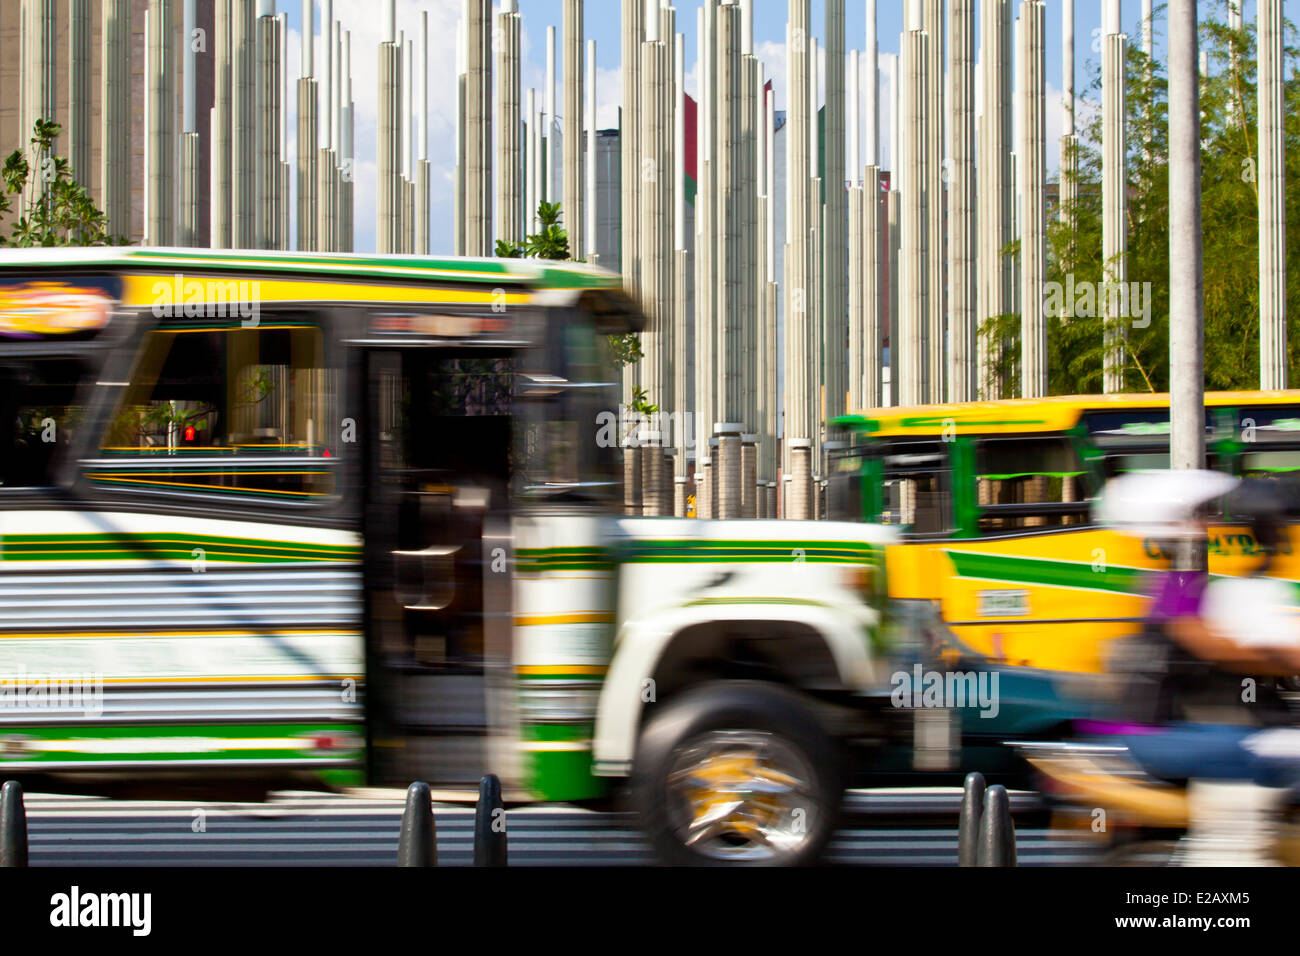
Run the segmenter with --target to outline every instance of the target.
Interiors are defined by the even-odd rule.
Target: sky
[[[397,0],[397,28],[418,39],[421,11],[429,13],[429,75],[428,159],[431,163],[431,252],[451,254],[456,127],[456,37],[463,0]],[[355,214],[357,251],[375,250],[377,83],[378,48],[383,27],[382,0],[333,0],[333,14],[351,34],[353,97],[355,104]],[[585,0],[584,39],[596,41],[597,115],[599,128],[616,128],[620,101],[621,3],[617,0]],[[562,20],[562,0],[520,0],[523,98],[530,87],[536,89],[539,105],[544,102],[546,27],[554,24],[559,46]],[[786,107],[785,34],[788,6],[786,0],[754,0],[754,48],[772,82],[778,111]],[[1080,99],[1076,110],[1081,127],[1096,106],[1085,98],[1100,57],[1101,0],[1075,0],[1075,87]],[[1062,129],[1061,88],[1062,10],[1060,0],[1047,0],[1047,132],[1049,176],[1057,170]],[[287,13],[289,112],[297,112],[293,93],[301,64],[302,0],[277,0],[277,11]],[[878,0],[878,42],[881,55],[898,53],[906,0]],[[694,95],[696,84],[696,0],[678,0],[677,31],[684,34],[687,92]],[[865,42],[865,2],[846,0],[846,50],[862,49]],[[881,75],[880,137],[882,166],[890,167],[888,78]],[[1142,0],[1122,0],[1123,29],[1138,43]],[[820,45],[824,35],[825,0],[812,0],[812,26]],[[1163,58],[1163,3],[1156,2],[1155,57]],[[1222,18],[1226,0],[1199,0],[1201,16]],[[289,155],[296,155],[296,124],[289,124]],[[1294,18],[1300,0],[1286,0],[1283,13]],[[1255,0],[1245,0],[1244,14],[1249,22],[1255,17]],[[317,33],[323,17],[324,0],[315,0]],[[320,76],[321,50],[318,36],[315,59]],[[557,49],[557,73],[562,72],[562,56]],[[976,49],[979,33],[977,2]]]

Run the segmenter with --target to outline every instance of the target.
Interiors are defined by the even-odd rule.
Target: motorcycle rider
[[[1184,865],[1271,865],[1275,859],[1275,824],[1287,789],[1300,784],[1300,731],[1293,727],[1293,714],[1277,689],[1277,678],[1300,673],[1300,622],[1297,618],[1292,583],[1267,576],[1276,554],[1288,544],[1283,527],[1286,505],[1273,481],[1247,480],[1227,498],[1227,511],[1233,518],[1248,523],[1260,562],[1248,576],[1211,579],[1203,572],[1169,572],[1152,608],[1149,633],[1166,642],[1155,715],[1167,722],[1156,731],[1130,734],[1125,741],[1133,758],[1151,775],[1188,784],[1189,831],[1178,856]]]
[[[1300,781],[1300,764],[1260,756],[1244,743],[1261,729],[1291,725],[1292,712],[1278,690],[1276,679],[1300,673],[1300,630],[1289,583],[1266,576],[1276,553],[1285,544],[1282,523],[1286,507],[1272,482],[1247,479],[1227,500],[1229,514],[1249,524],[1255,548],[1263,558],[1250,575],[1212,580],[1205,572],[1167,571],[1148,615],[1146,692],[1154,690],[1148,712],[1150,722],[1162,725],[1160,732],[1135,734],[1128,742],[1134,757],[1156,776],[1178,780],[1193,777],[1250,781],[1267,786],[1284,786]]]

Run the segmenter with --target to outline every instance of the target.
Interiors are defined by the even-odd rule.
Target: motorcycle
[[[1100,738],[1065,742],[1017,742],[1010,744],[1033,769],[1037,787],[1050,811],[1053,829],[1085,830],[1096,834],[1097,866],[1275,865],[1300,866],[1300,788],[1263,787],[1248,783],[1166,781],[1153,773],[1126,743]]]

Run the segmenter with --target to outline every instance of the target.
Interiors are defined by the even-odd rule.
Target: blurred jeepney
[[[889,749],[951,751],[944,733],[914,735],[911,712],[898,708],[886,649],[911,640],[881,613],[894,576],[884,557],[901,539],[894,528],[859,523],[620,518],[621,451],[600,423],[619,409],[619,384],[605,337],[639,329],[643,320],[612,274],[584,266],[515,260],[131,248],[0,252],[0,649],[0,768],[6,773],[246,776],[266,783],[292,773],[339,785],[401,785],[417,779],[470,792],[484,772],[498,773],[510,799],[586,801],[629,787],[655,845],[668,860],[795,863],[823,848],[862,753],[879,766]]]

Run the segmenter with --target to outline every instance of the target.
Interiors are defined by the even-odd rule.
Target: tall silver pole
[[[1019,52],[1023,79],[1021,85],[1022,137],[1018,146],[1021,174],[1019,185],[1022,216],[1021,373],[1021,397],[1040,397],[1047,394],[1048,382],[1047,353],[1047,330],[1043,296],[1046,268],[1046,100],[1045,96],[1046,42],[1046,10],[1042,0],[1024,0],[1021,5],[1021,48]]]
[[[639,229],[638,207],[639,191],[636,187],[639,177],[639,107],[641,91],[639,64],[645,28],[644,0],[623,0],[621,29],[622,45],[622,106],[620,118],[621,175],[621,233],[620,269],[625,290],[634,296],[639,276],[639,260],[638,253]],[[624,370],[624,402],[631,402],[631,389],[637,385],[638,367],[630,364]]]
[[[846,182],[854,186],[861,183],[861,66],[859,50],[852,50],[848,52],[847,81],[847,111],[848,167],[846,171]]]
[[[1074,228],[1074,210],[1078,192],[1077,145],[1075,111],[1075,59],[1074,0],[1062,0],[1062,108],[1064,127],[1060,147],[1060,218],[1072,235]]]
[[[328,149],[333,148],[333,110],[332,105],[334,101],[333,40],[334,21],[333,14],[333,0],[322,0],[321,47],[321,117],[322,125],[320,139],[321,148]]]
[[[585,188],[586,193],[584,205],[585,220],[585,238],[588,261],[598,262],[597,219],[597,159],[596,40],[587,40],[585,84],[586,114],[586,155],[584,160]]]
[[[180,163],[180,172],[178,184],[178,211],[175,240],[178,245],[193,246],[198,245],[199,161],[199,144],[195,124],[196,60],[192,40],[196,17],[195,0],[184,0],[182,11],[182,47],[183,75],[181,132],[177,140]]]
[[[848,271],[846,243],[847,194],[845,188],[845,121],[845,9],[844,0],[825,0],[826,65],[825,70],[825,189],[823,342],[825,395],[823,415],[827,422],[846,413],[848,331],[847,326],[846,281]]]
[[[688,447],[694,436],[688,434],[688,421],[685,416],[692,403],[693,382],[690,373],[690,360],[694,350],[688,335],[690,324],[687,310],[690,275],[685,223],[686,202],[685,189],[685,63],[684,34],[676,32],[673,37],[673,81],[671,93],[673,100],[673,206],[672,279],[673,283],[672,332],[673,353],[672,366],[675,422],[670,418],[673,435],[663,437],[672,443],[674,453],[672,514],[680,518],[686,515],[686,493],[689,474]],[[594,42],[589,48],[592,73],[595,69]],[[587,233],[594,248],[595,234],[593,228]],[[591,106],[594,126],[594,92]],[[594,91],[594,83],[588,88]]]
[[[924,29],[927,34],[926,82],[928,91],[925,174],[927,178],[926,193],[926,258],[927,310],[923,332],[926,387],[922,393],[923,400],[941,402],[947,397],[947,359],[946,355],[947,289],[943,278],[945,269],[944,136],[946,112],[946,98],[944,60],[944,0],[925,0]]]
[[[1170,241],[1170,319],[1171,467],[1178,469],[1204,468],[1205,452],[1203,355],[1204,351],[1204,307],[1201,199],[1201,115],[1199,99],[1198,40],[1196,0],[1168,0],[1169,177]],[[1189,547],[1176,557],[1182,569],[1204,568],[1205,550]]]
[[[815,114],[810,112],[810,0],[789,0],[787,99],[788,103],[786,180],[787,186],[787,246],[785,254],[785,293],[784,474],[792,477],[787,485],[783,514],[787,518],[804,519],[812,517],[811,446],[815,434],[814,399],[818,384],[811,380],[810,372],[815,366],[809,353],[811,317],[809,313],[809,284],[811,209],[810,141],[814,136]]]
[[[1257,0],[1258,34],[1258,121],[1259,163],[1258,184],[1259,218],[1260,350],[1260,381],[1262,389],[1285,389],[1288,381],[1287,317],[1286,310],[1286,206],[1284,100],[1285,73],[1282,0]]]
[[[543,134],[545,138],[545,157],[543,197],[548,203],[558,199],[556,184],[557,150],[555,140],[557,135],[556,92],[556,29],[552,24],[546,27],[546,62],[545,117],[543,127]]]
[[[862,70],[865,74],[866,85],[864,94],[865,110],[865,163],[869,165],[878,165],[881,160],[879,148],[879,55],[877,33],[877,0],[866,0],[866,28]]]
[[[492,134],[491,102],[492,97],[491,34],[490,24],[491,0],[464,0],[466,40],[465,105],[464,137],[461,149],[465,171],[465,206],[462,213],[465,219],[464,253],[473,256],[491,256],[493,249],[491,238],[492,173],[491,164]]]
[[[378,134],[376,142],[377,162],[376,245],[379,253],[399,253],[401,244],[399,230],[402,190],[400,182],[402,51],[395,25],[395,0],[386,0],[385,30],[378,51],[379,72],[378,97]],[[463,173],[465,137],[461,135],[460,168]],[[464,125],[464,111],[460,109],[457,124]],[[461,200],[460,212],[464,215],[464,204]]]
[[[416,115],[414,175],[415,179],[415,233],[414,250],[417,254],[428,255],[430,251],[430,180],[431,170],[428,158],[428,74],[429,64],[428,11],[421,11],[421,21],[419,55],[416,82]]]
[[[148,7],[148,57],[145,81],[148,107],[146,167],[146,179],[149,185],[146,207],[147,225],[146,238],[149,243],[157,245],[172,245],[175,207],[174,180],[174,83],[175,77],[173,8],[170,0],[150,0]]]
[[[95,177],[91,162],[91,120],[92,116],[91,83],[91,35],[92,29],[90,0],[68,0],[68,109],[68,158],[74,180],[90,189]]]
[[[506,0],[497,16],[496,107],[500,122],[497,135],[495,237],[513,245],[525,239],[523,164],[524,146],[520,139],[523,120],[521,112],[520,53],[521,18],[515,9],[513,0]]]
[[[926,335],[929,312],[928,249],[928,179],[926,165],[930,152],[927,142],[929,125],[926,113],[930,103],[929,91],[928,52],[929,35],[920,28],[906,32],[903,56],[904,134],[904,176],[902,194],[902,292],[899,342],[900,402],[904,405],[918,405],[928,401]]]
[[[1120,0],[1106,0],[1104,24],[1102,74],[1102,153],[1103,265],[1108,289],[1127,280],[1127,250],[1126,217],[1127,198],[1124,67],[1126,59],[1127,38],[1120,30]],[[1104,295],[1106,305],[1103,313],[1105,324],[1104,335],[1103,386],[1106,393],[1123,391],[1127,332],[1124,316],[1112,314],[1112,303],[1118,304],[1119,295]]]
[[[583,0],[564,0],[563,13],[563,126],[562,139],[563,161],[562,167],[563,179],[562,206],[564,224],[569,233],[571,255],[575,258],[585,258],[588,250],[583,205],[582,147],[583,63],[584,24],[583,19]]]
[[[109,235],[129,237],[131,233],[130,203],[132,176],[130,149],[131,111],[131,0],[101,0],[101,45],[100,128],[101,157],[100,168],[100,196]],[[218,55],[214,85],[220,90],[219,59]],[[217,132],[215,125],[211,136],[215,139]],[[217,170],[213,167],[214,184]]]
[[[297,123],[296,156],[297,192],[296,208],[297,248],[303,252],[318,249],[316,238],[317,227],[318,97],[318,83],[314,76],[314,0],[302,0],[302,42],[300,72],[297,88]],[[379,202],[382,206],[385,185],[381,174]],[[385,141],[380,127],[379,148],[381,155]],[[384,249],[381,229],[379,236],[380,249]],[[385,0],[385,6],[391,5],[394,0]],[[381,69],[381,89],[384,82]],[[214,124],[214,136],[219,135]]]
[[[976,283],[975,150],[975,0],[950,0],[949,74],[951,84],[950,125],[952,144],[952,160],[948,189],[949,264],[948,268],[949,296],[947,359],[948,367],[948,399],[957,402],[972,401],[976,396]]]

